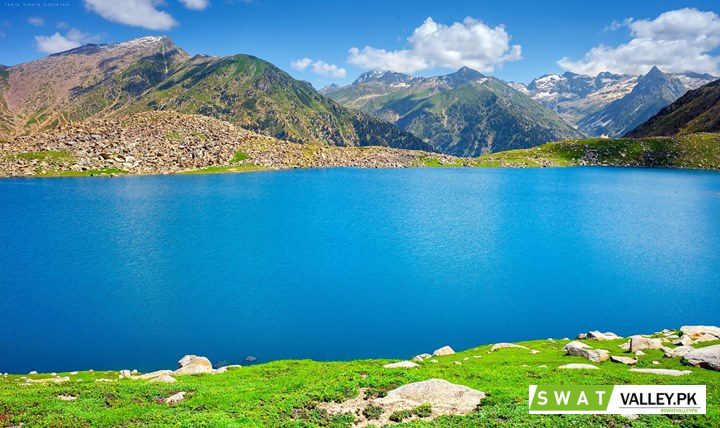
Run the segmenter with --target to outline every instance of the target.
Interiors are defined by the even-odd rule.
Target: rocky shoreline
[[[51,131],[16,137],[10,141],[0,142],[0,176],[11,177],[73,175],[168,174],[188,172],[231,172],[262,169],[315,168],[330,167],[391,168],[422,166],[428,158],[440,165],[462,165],[462,158],[419,151],[381,147],[345,147],[297,144],[258,134],[226,122],[204,116],[160,111],[140,113],[128,116],[97,119],[63,126]]]

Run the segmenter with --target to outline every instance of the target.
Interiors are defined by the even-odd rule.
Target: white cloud
[[[163,3],[159,0],[84,0],[86,8],[98,14],[109,21],[154,30],[167,30],[177,25],[177,21],[168,13],[160,10],[155,7]],[[194,3],[199,0],[187,0]]]
[[[57,21],[56,28],[59,29],[65,29],[69,27],[67,23],[63,21],[59,21],[58,23]]]
[[[46,23],[45,22],[44,18],[37,16],[32,16],[28,18],[28,23],[29,23],[34,26],[42,26]]]
[[[502,25],[491,27],[471,17],[467,17],[461,22],[456,22],[450,25],[437,23],[430,16],[407,39],[410,44],[408,49],[389,51],[368,46],[361,49],[354,47],[349,50],[348,61],[362,68],[386,70],[409,73],[438,67],[447,68],[459,68],[465,66],[484,72],[492,72],[497,67],[508,61],[515,61],[521,59],[521,45],[510,45],[511,38]]]
[[[34,36],[36,47],[39,51],[46,53],[51,54],[68,50],[78,47],[84,44],[96,42],[101,38],[97,35],[90,35],[82,32],[76,29],[71,29],[64,35],[57,32],[49,36]]]
[[[692,71],[719,74],[720,56],[714,56],[710,53],[720,46],[720,18],[715,12],[705,12],[692,8],[684,8],[663,13],[653,20],[635,20],[629,17],[622,24],[628,27],[632,38],[629,42],[614,47],[603,45],[596,46],[586,53],[581,60],[574,61],[566,57],[557,62],[564,69],[578,73],[592,75],[605,71],[626,74],[643,74],[656,65],[666,72],[677,72]]]
[[[337,65],[328,63],[320,60],[316,61],[306,57],[292,62],[291,67],[296,70],[303,71],[310,67],[310,71],[315,74],[338,78],[344,78],[346,75],[346,70],[337,66]]]
[[[209,0],[180,0],[180,1],[186,8],[194,10],[203,10],[207,8],[209,4]]]

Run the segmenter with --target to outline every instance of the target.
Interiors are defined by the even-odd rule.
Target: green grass
[[[181,141],[183,137],[177,132],[175,131],[167,131],[165,134],[165,138],[172,141]]]
[[[127,174],[126,170],[115,168],[107,168],[105,169],[93,169],[78,171],[73,170],[61,171],[49,172],[42,174],[38,174],[38,176],[45,177],[82,177],[93,176],[114,175],[118,175]]]
[[[250,158],[249,157],[248,154],[242,151],[237,151],[232,158],[229,163],[232,164],[238,163],[246,160]]]
[[[242,164],[240,165],[210,166],[208,167],[192,170],[185,171],[184,173],[189,174],[207,174],[230,173],[248,172],[255,171],[260,171],[268,168],[258,165],[252,164]]]
[[[677,168],[720,169],[720,134],[693,134],[668,138],[616,139],[607,139],[595,138],[548,143],[534,148],[495,153],[478,157],[471,164],[478,167],[533,167],[556,166],[599,165]]]
[[[47,150],[43,150],[44,151],[18,153],[9,156],[10,159],[23,160],[36,160],[56,163],[57,162],[69,162],[74,160],[73,154],[66,150],[53,151]]]
[[[353,415],[331,416],[316,406],[319,402],[340,401],[357,396],[360,388],[369,388],[365,396],[382,396],[386,391],[411,382],[439,378],[481,390],[488,394],[479,409],[465,416],[443,417],[433,420],[412,420],[405,427],[492,427],[502,424],[509,426],[576,427],[720,427],[720,372],[683,366],[678,358],[664,359],[660,350],[649,350],[639,358],[638,367],[688,369],[693,372],[689,376],[671,377],[628,372],[627,366],[610,362],[599,363],[600,370],[558,370],[557,366],[569,363],[587,363],[582,357],[563,356],[562,347],[567,341],[542,340],[521,343],[541,352],[535,355],[523,349],[504,349],[491,353],[489,344],[453,355],[436,358],[437,363],[426,360],[416,369],[385,369],[381,366],[389,360],[368,360],[345,362],[279,361],[234,369],[223,374],[178,376],[178,382],[171,384],[150,383],[140,380],[118,379],[117,372],[81,372],[76,375],[65,374],[72,380],[63,384],[34,384],[22,387],[19,374],[0,378],[0,426],[22,425],[30,427],[350,427]],[[528,388],[532,384],[707,384],[708,415],[640,415],[636,421],[613,415],[580,415],[546,416],[528,414]],[[156,400],[180,391],[187,391],[187,400],[171,407]],[[611,355],[623,355],[618,342],[589,342],[595,347],[611,350]],[[78,397],[76,401],[66,402],[56,398],[63,393]],[[427,414],[427,409],[415,408],[414,414]],[[99,378],[111,378],[114,382],[94,382]],[[41,378],[49,375],[34,375],[29,378]]]
[[[447,163],[443,163],[439,158],[431,156],[424,156],[420,158],[420,165],[426,167],[457,167],[465,165],[462,159],[458,159],[452,162]]]

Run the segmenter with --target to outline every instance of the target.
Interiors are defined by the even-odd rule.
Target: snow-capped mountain
[[[588,135],[594,136],[602,126],[597,126],[596,120],[588,122],[587,118],[592,117],[613,103],[629,95],[638,83],[638,76],[613,74],[608,72],[601,73],[594,77],[567,72],[561,75],[553,74],[545,75],[535,79],[527,85],[516,82],[508,83],[514,88],[556,111],[563,119],[579,128]],[[697,88],[718,78],[710,75],[689,72],[677,74],[663,74],[674,81],[681,83],[685,90]],[[670,93],[674,93],[678,89],[676,84]],[[591,122],[596,124],[588,127]],[[652,108],[657,108],[654,102]]]

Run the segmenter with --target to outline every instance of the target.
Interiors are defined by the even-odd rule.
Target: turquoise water
[[[461,349],[484,343],[567,336],[596,328],[626,335],[694,323],[720,324],[720,173],[712,172],[603,168],[503,170],[499,169],[305,170],[222,175],[0,180],[0,372],[53,371],[81,369],[171,369],[184,353],[202,354],[219,363],[242,363],[249,354],[261,361],[284,358],[345,359],[372,357],[406,357],[447,345]]]

